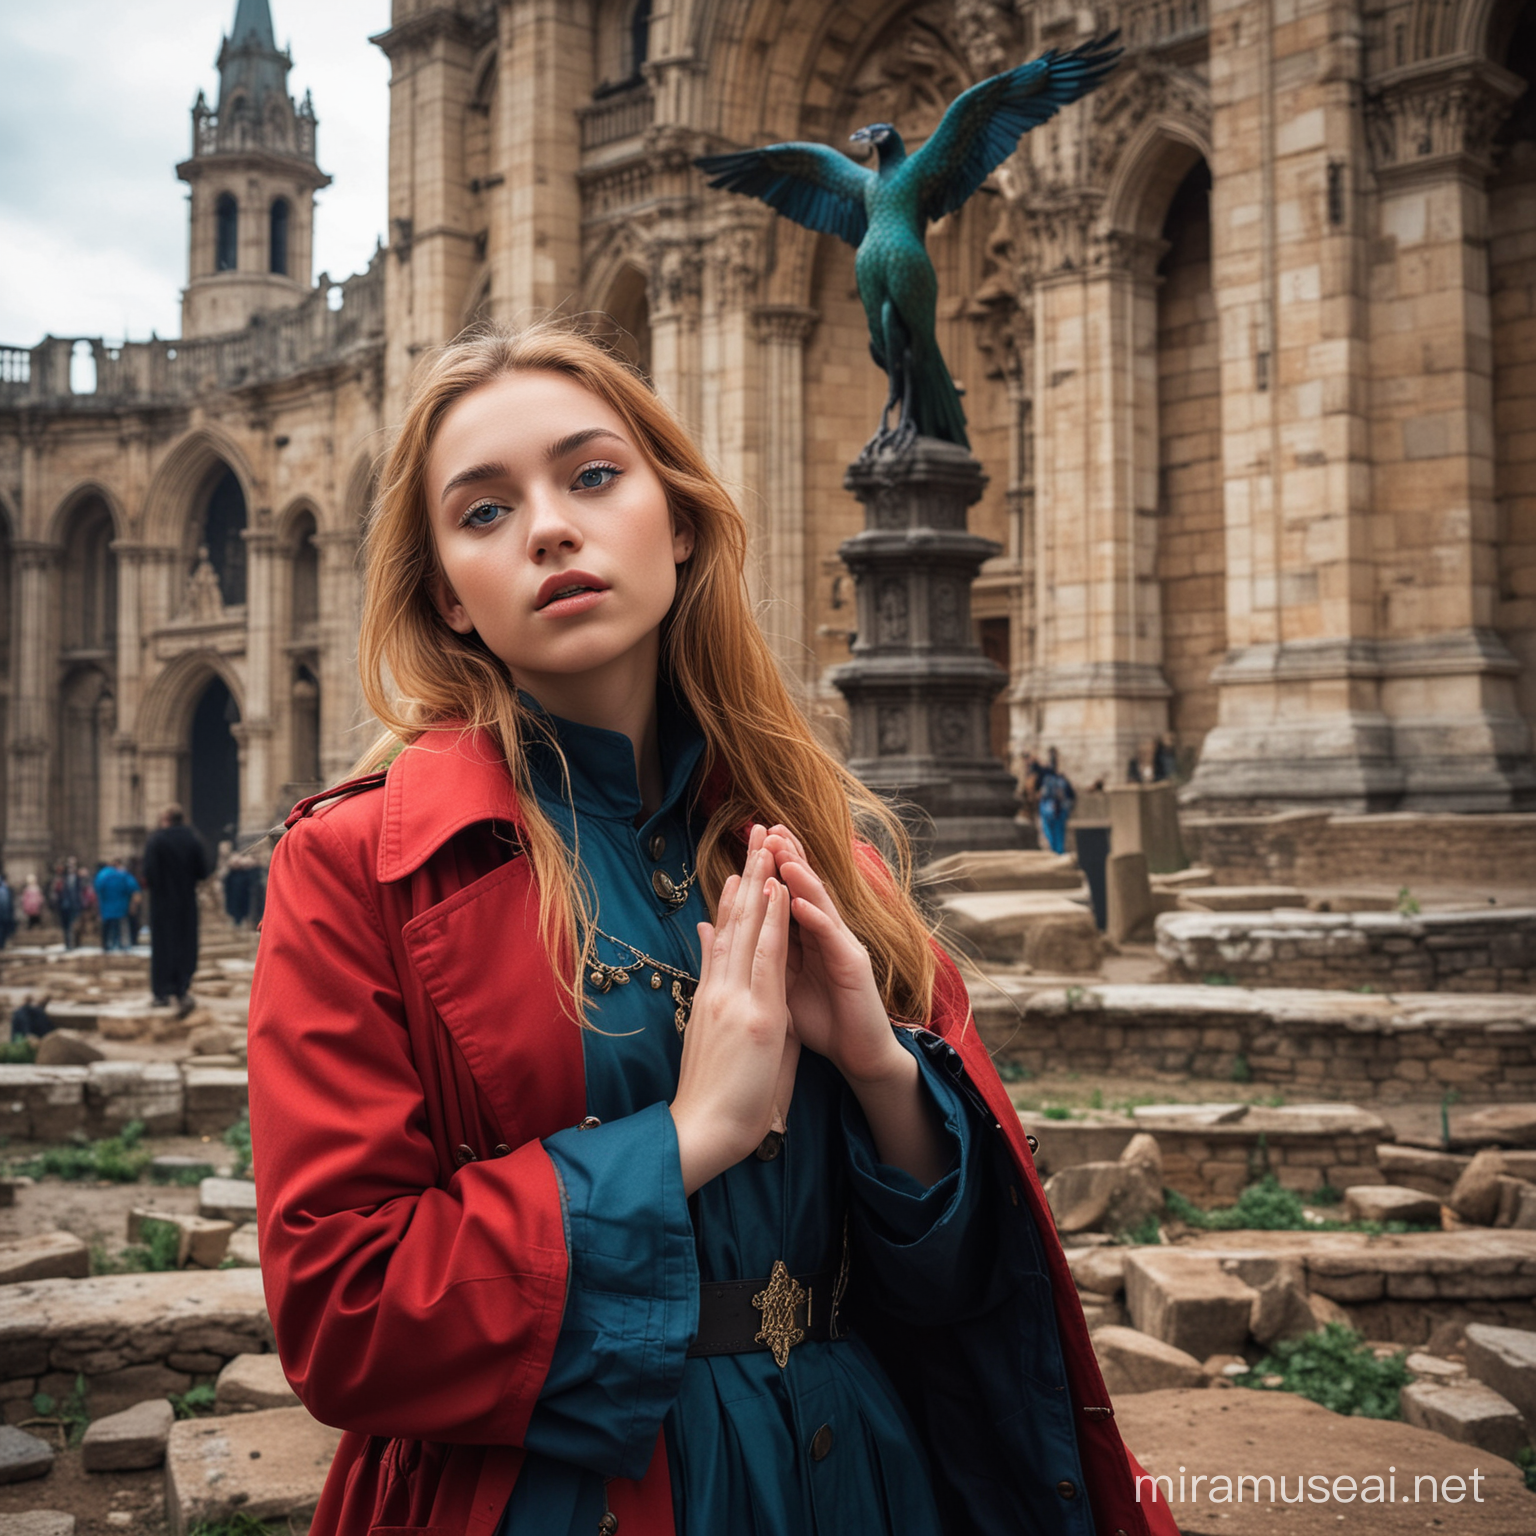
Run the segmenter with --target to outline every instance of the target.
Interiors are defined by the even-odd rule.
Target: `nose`
[[[574,552],[581,548],[583,541],[580,529],[573,518],[566,498],[551,487],[539,487],[530,497],[527,530],[527,553],[537,563],[558,552]]]

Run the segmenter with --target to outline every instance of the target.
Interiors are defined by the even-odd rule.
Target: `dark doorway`
[[[239,710],[226,684],[217,676],[208,683],[194,711],[191,728],[189,818],[213,856],[221,839],[236,839],[239,816],[239,752],[230,727],[239,722]]]

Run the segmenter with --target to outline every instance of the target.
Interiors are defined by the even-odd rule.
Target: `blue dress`
[[[682,1050],[669,979],[643,966],[627,984],[588,992],[588,1030],[583,1032],[587,1110],[601,1125],[563,1130],[544,1142],[562,1182],[571,1274],[562,1328],[545,1385],[525,1437],[527,1459],[504,1516],[500,1536],[593,1536],[605,1511],[604,1479],[641,1477],[665,1431],[678,1536],[940,1536],[941,1525],[920,1440],[886,1375],[859,1337],[799,1344],[781,1371],[770,1352],[689,1358],[701,1281],[766,1277],[780,1258],[793,1276],[837,1268],[847,1215],[859,1255],[852,1284],[876,1287],[882,1308],[918,1322],[935,1307],[954,1317],[986,1280],[968,1272],[968,1234],[985,1181],[970,1172],[980,1128],[975,1111],[909,1042],[946,1129],[952,1170],[929,1189],[880,1161],[858,1103],[830,1061],[802,1050],[782,1153],[769,1162],[749,1157],[685,1199],[671,1113]],[[547,745],[530,745],[531,772],[542,807],[575,848],[596,900],[598,928],[678,970],[698,974],[697,923],[709,915],[696,883],[676,912],[652,884],[658,870],[680,887],[691,871],[698,820],[688,796],[704,745],[696,724],[668,703],[662,708],[663,804],[644,819],[631,742],[621,734],[552,719],[569,767],[569,786]],[[598,958],[616,966],[635,961],[626,945],[598,938]]]

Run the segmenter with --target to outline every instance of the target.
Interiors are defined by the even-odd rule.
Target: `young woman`
[[[1134,1480],[1016,1116],[972,1028],[959,976],[932,944],[908,893],[899,826],[818,743],[782,685],[747,602],[745,522],[684,433],[636,376],[587,339],[543,326],[460,341],[424,367],[369,527],[361,661],[367,700],[391,732],[367,775],[295,809],[274,857],[251,1011],[252,1112],[266,1292],[286,1373],[316,1418],[346,1431],[313,1529],[321,1533],[938,1536],[952,1532],[1167,1536],[1174,1525]],[[899,850],[893,870],[864,839]]]

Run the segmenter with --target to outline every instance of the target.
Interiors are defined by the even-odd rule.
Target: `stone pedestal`
[[[920,813],[909,820],[921,856],[940,858],[956,851],[1024,847],[1029,831],[1014,820],[1018,805],[1013,777],[988,751],[990,703],[1007,679],[972,640],[970,587],[982,563],[1000,551],[997,544],[966,531],[966,511],[982,494],[986,478],[974,457],[956,445],[921,437],[906,454],[863,457],[848,468],[844,484],[865,505],[866,527],[840,547],[840,555],[856,579],[858,623],[852,661],[834,670],[831,680],[848,701],[851,720],[850,768],[870,787]]]

